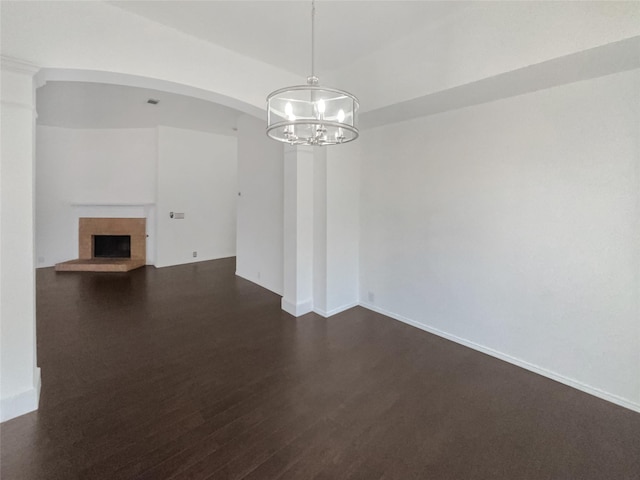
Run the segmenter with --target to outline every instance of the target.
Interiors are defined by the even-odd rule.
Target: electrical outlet
[[[193,251],[193,256],[194,258],[197,257],[197,251]]]
[[[375,293],[374,293],[370,291],[368,293],[368,300],[370,303],[374,303],[375,301]]]

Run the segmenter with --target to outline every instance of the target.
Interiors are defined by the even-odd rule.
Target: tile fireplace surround
[[[88,271],[111,272],[124,272],[144,266],[146,262],[146,218],[79,218],[79,259],[56,264],[55,271]],[[130,235],[130,258],[95,258],[94,253],[94,243],[92,238],[97,235]]]

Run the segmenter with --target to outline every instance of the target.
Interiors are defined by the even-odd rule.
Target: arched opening
[[[40,88],[48,82],[74,82],[93,83],[150,89],[191,97],[223,106],[260,118],[265,116],[264,110],[239,99],[188,85],[155,78],[116,72],[76,69],[52,68],[44,68],[39,70],[35,77],[36,88]]]
[[[169,82],[115,73],[46,69],[38,73],[36,147],[36,267],[55,267],[61,270],[126,270],[144,265],[165,266],[235,256],[237,187],[237,123],[241,116],[255,114],[255,108],[243,102],[211,92]],[[78,241],[79,218],[138,218],[146,222],[146,252],[134,260],[96,259],[91,246]],[[120,234],[122,226],[114,225]]]

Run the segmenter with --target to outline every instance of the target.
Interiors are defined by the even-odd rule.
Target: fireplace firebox
[[[131,235],[93,235],[93,258],[131,258]]]

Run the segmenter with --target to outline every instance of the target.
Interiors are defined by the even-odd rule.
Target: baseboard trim
[[[272,292],[280,296],[283,296],[282,292],[280,291],[275,290],[272,288],[249,277],[249,276],[235,270],[235,275],[241,278]]]
[[[38,409],[41,385],[40,368],[36,368],[35,387],[11,397],[5,398],[0,401],[0,422],[4,422],[20,416],[29,413]]]
[[[507,362],[576,389],[636,412],[640,413],[640,404],[627,399],[591,386],[536,365],[493,349],[421,323],[403,316],[386,310],[366,302],[359,302],[360,306],[433,334]]]
[[[175,267],[185,265],[189,265],[216,260],[220,260],[235,257],[235,254],[222,254],[211,257],[197,257],[195,258],[191,257],[179,262],[175,263],[161,263],[156,260],[153,266],[157,268]]]
[[[283,297],[281,301],[281,306],[283,310],[295,317],[298,317],[313,311],[313,301],[309,300],[302,302],[298,303],[294,303],[287,300]]]
[[[320,309],[314,308],[314,312],[324,317],[324,318],[328,318],[332,316],[345,311],[359,305],[359,302],[354,302],[335,308],[331,310],[327,311]]]

